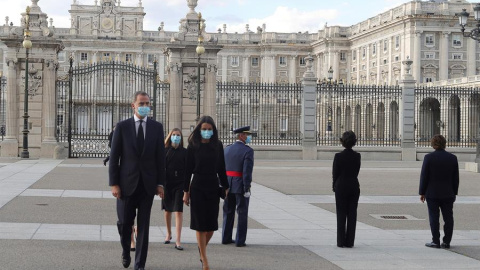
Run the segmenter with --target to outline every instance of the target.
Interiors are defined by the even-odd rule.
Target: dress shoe
[[[130,254],[126,254],[128,255],[122,255],[122,265],[125,267],[123,268],[128,268],[130,266],[131,260]]]
[[[433,242],[429,242],[431,243],[426,243],[425,245],[426,247],[435,248],[440,248],[440,244],[438,244]]]
[[[231,240],[222,241],[222,244],[227,245],[227,244],[231,244],[235,242],[232,238]]]
[[[165,240],[164,243],[165,244],[170,244],[171,242],[172,237],[170,237],[169,240]]]
[[[175,249],[180,250],[180,251],[185,249],[183,247],[179,245],[175,245]]]
[[[244,243],[240,243],[242,244],[237,244],[234,246],[239,247],[243,247],[248,246]]]
[[[445,249],[450,249],[450,244],[444,243],[443,244],[442,242],[441,247]]]

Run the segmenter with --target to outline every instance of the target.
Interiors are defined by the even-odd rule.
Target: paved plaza
[[[235,270],[346,269],[480,269],[480,174],[465,171],[461,163],[459,196],[454,207],[455,227],[451,250],[425,248],[424,244],[431,240],[428,222],[427,206],[419,201],[418,186],[421,162],[400,162],[364,161],[359,176],[361,191],[355,247],[351,249],[336,248],[336,225],[334,195],[331,190],[331,161],[288,161],[256,160],[249,216],[248,246],[243,248],[220,244],[220,231],[216,232],[208,249],[211,268]],[[108,170],[99,159],[39,160],[0,159],[0,269],[123,269],[120,260],[121,248],[116,227],[115,201],[108,189]],[[194,232],[190,230],[189,209],[185,207],[183,237],[184,251],[176,251],[173,244],[163,245],[166,230],[160,200],[156,199],[152,210],[149,252],[146,269],[201,269]],[[384,220],[379,216],[406,216],[406,219]]]

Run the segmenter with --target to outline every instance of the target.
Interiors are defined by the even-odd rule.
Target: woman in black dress
[[[355,151],[351,150],[357,141],[355,133],[352,131],[345,131],[340,139],[340,140],[345,149],[345,150],[335,155],[333,163],[333,192],[335,192],[337,223],[337,246],[350,248],[354,246],[358,203],[360,192],[360,187],[358,179],[361,163],[361,155]]]
[[[181,243],[181,235],[183,216],[183,191],[185,174],[186,156],[187,151],[183,146],[183,137],[180,129],[174,128],[168,135],[165,140],[166,158],[166,182],[164,196],[162,203],[162,207],[165,211],[164,215],[165,217],[167,232],[166,238],[164,243],[169,244],[172,237],[171,225],[172,216],[172,212],[175,212],[176,232],[176,241],[175,248],[178,250],[183,250]]]
[[[207,257],[206,248],[212,236],[214,231],[218,230],[219,198],[219,184],[221,185],[225,194],[228,194],[228,185],[225,168],[224,152],[222,143],[218,139],[218,133],[213,119],[209,116],[203,116],[199,121],[188,140],[189,144],[187,150],[187,161],[184,191],[184,201],[187,206],[191,203],[191,222],[190,229],[196,230],[196,234],[203,270],[210,270]]]

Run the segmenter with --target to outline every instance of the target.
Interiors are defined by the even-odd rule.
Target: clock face
[[[106,18],[102,20],[102,27],[105,29],[111,29],[113,27],[113,23],[111,19],[107,18]]]

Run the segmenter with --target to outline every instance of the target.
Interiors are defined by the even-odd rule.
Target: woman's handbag
[[[226,191],[223,187],[219,186],[218,189],[218,194],[221,199],[225,199],[226,195],[226,193],[225,195]]]

